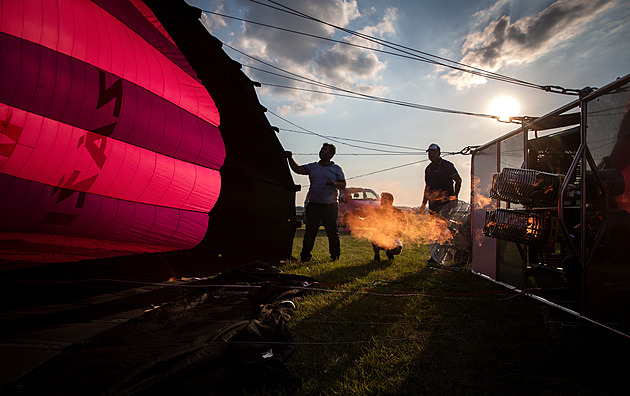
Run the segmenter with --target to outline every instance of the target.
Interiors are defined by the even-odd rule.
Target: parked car
[[[340,191],[339,200],[339,226],[347,227],[349,225],[351,216],[365,217],[367,214],[368,208],[376,208],[380,207],[380,197],[374,190],[366,188],[356,187],[349,187]]]

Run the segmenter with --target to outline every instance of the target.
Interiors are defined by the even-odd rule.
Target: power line
[[[380,152],[383,153],[395,154],[399,152],[389,150],[379,149],[351,144],[352,143],[347,143],[338,138],[333,137],[320,134],[302,127],[288,120],[269,110],[267,112],[288,123],[298,128],[306,133],[328,140],[351,147]]]
[[[525,83],[520,83],[496,76],[491,76],[489,71],[484,73],[448,65],[428,58],[402,53],[393,52],[361,45],[345,41],[333,39],[299,31],[254,21],[242,18],[219,13],[214,11],[204,10],[206,13],[251,24],[265,27],[305,36],[344,45],[389,55],[403,58],[437,65],[458,70],[491,79],[508,82],[519,85],[524,85],[533,88],[544,89],[544,86]]]
[[[493,119],[498,119],[498,117],[493,115],[455,110],[420,104],[375,96],[361,93],[338,87],[290,72],[250,55],[227,44],[223,45],[251,59],[278,70],[298,78],[293,78],[247,65],[243,66],[256,70],[278,76],[308,84],[309,83],[322,87],[340,91],[348,93],[343,94],[309,89],[282,85],[270,83],[260,83],[263,85],[286,89],[296,90],[334,96],[344,97],[374,101],[423,110],[453,114],[474,116],[482,118]]]
[[[412,147],[402,146],[356,139],[331,136],[318,133],[304,128],[269,110],[267,112],[288,123],[300,129],[302,131],[283,128],[277,128],[280,130],[296,133],[308,134],[349,146],[367,149],[371,148],[347,144],[341,140],[355,141],[369,144],[378,145],[415,150],[423,151],[425,152],[420,154],[426,154],[426,150]],[[461,154],[462,155],[466,155],[470,154],[471,150],[479,146],[467,146],[457,152],[441,152],[444,156]],[[389,152],[395,154],[415,154],[417,153],[399,152]],[[301,155],[318,155],[316,154],[298,154]]]
[[[278,6],[278,7],[271,6],[255,0],[250,0],[251,2],[299,17],[314,21],[377,44],[396,50],[413,57],[418,60],[422,61],[489,78],[534,88],[543,89],[543,86],[485,70],[480,68],[465,64],[402,45],[362,33],[335,25],[296,10],[272,0],[267,0],[269,2]],[[453,64],[449,65],[430,58],[433,58]],[[419,56],[413,53],[424,55]]]
[[[428,161],[428,157],[427,159],[420,160],[411,162],[396,166],[379,170],[363,174],[350,177],[346,178],[346,180],[350,180],[363,177],[370,176],[376,174],[385,172],[401,168],[417,164]]]
[[[400,148],[409,150],[424,151],[424,149],[413,147],[403,146],[384,143],[349,138],[337,137],[327,136],[323,137],[330,138],[335,138],[341,140],[355,141],[356,142],[371,144],[384,146],[396,148]],[[279,128],[282,131],[297,133],[308,134],[308,132],[305,132],[291,129]]]
[[[474,116],[482,118],[493,119],[497,119],[497,116],[481,113],[477,113],[455,110],[448,109],[402,101],[372,96],[365,94],[355,93],[351,95],[328,92],[304,88],[294,87],[268,83],[260,83],[263,85],[286,89],[336,96],[344,97],[374,101],[407,107],[422,110],[453,114]]]
[[[541,85],[503,75],[442,57],[434,55],[409,47],[371,36],[335,25],[313,17],[271,0],[268,1],[279,6],[278,8],[255,0],[250,0],[251,2],[329,26],[388,48],[394,49],[399,52],[392,52],[360,45],[344,41],[329,38],[263,23],[253,21],[206,10],[203,12],[218,16],[270,28],[346,45],[373,51],[433,64],[476,75],[486,78],[543,90],[549,92],[573,95],[578,95],[581,90],[573,89],[567,89],[554,85]]]
[[[268,110],[269,113],[290,124],[300,129],[305,132],[297,131],[293,132],[311,134],[315,136],[351,146],[354,147],[358,147],[344,142],[339,142],[344,138],[337,138],[320,134],[309,130],[298,125]],[[358,175],[346,178],[346,180],[350,180],[368,176],[393,170],[417,164],[428,161],[428,158],[420,160],[414,161],[403,164]],[[472,146],[468,146],[458,152],[444,152],[442,156],[448,156],[458,154],[469,154]],[[378,143],[364,141],[363,142],[371,144],[376,144]],[[301,154],[304,155],[318,155],[316,154]],[[288,131],[294,131],[292,130],[284,129]],[[414,153],[405,153],[409,155]],[[354,139],[346,139],[349,140],[356,140]],[[379,151],[386,151],[384,150],[376,150]],[[308,188],[308,185],[304,186]]]
[[[411,155],[415,156],[422,155],[425,153],[411,153],[413,152],[405,153],[396,153],[391,153],[336,153],[334,157],[343,156],[398,156]],[[294,156],[317,156],[319,153],[293,153]]]

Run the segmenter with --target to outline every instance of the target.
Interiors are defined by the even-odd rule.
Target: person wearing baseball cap
[[[462,180],[455,167],[450,161],[441,158],[441,149],[437,144],[431,143],[426,151],[431,162],[425,169],[425,186],[422,204],[420,210],[424,212],[428,201],[430,212],[437,214],[449,202],[457,200],[461,188]]]

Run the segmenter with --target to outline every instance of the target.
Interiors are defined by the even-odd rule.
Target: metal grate
[[[530,212],[519,210],[497,209],[486,212],[486,218],[483,230],[484,235],[494,238],[537,246],[550,246],[554,244],[558,234],[559,223],[556,218],[543,216]]]
[[[490,190],[490,197],[513,203],[519,203],[527,206],[534,205],[556,205],[562,181],[562,175],[548,173],[530,169],[512,168],[504,168],[500,173],[493,176],[492,186]]]

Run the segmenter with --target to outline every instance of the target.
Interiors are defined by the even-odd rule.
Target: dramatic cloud
[[[385,68],[385,64],[379,60],[377,54],[360,48],[340,44],[336,44],[329,49],[321,52],[315,59],[317,69],[327,81],[331,81],[335,84],[350,88],[354,90],[359,88],[360,82],[356,79],[376,79],[378,72]],[[382,21],[376,25],[363,28],[359,33],[375,37],[382,37],[388,33],[394,33],[395,29],[396,15],[397,9],[387,9]],[[349,36],[343,39],[349,43],[372,48],[378,48],[377,44],[360,38],[356,36]],[[361,91],[365,94],[370,92]]]
[[[379,79],[379,74],[386,66],[375,53],[368,50],[292,33],[286,30],[303,32],[309,35],[337,40],[373,48],[376,44],[339,31],[330,26],[302,18],[270,8],[239,0],[234,1],[215,1],[205,2],[202,8],[278,27],[284,30],[243,22],[229,44],[245,53],[298,75],[350,90],[368,94],[378,94],[384,89],[373,84]],[[397,9],[387,9],[376,22],[369,23],[370,15],[362,15],[355,0],[295,0],[287,3],[292,9],[337,26],[348,27],[352,24],[352,29],[371,36],[382,37],[395,31]],[[281,113],[292,111],[304,113],[317,113],[322,111],[319,106],[334,100],[333,96],[263,85],[263,89],[258,90],[259,94],[281,96],[291,103],[276,109]],[[264,83],[325,91],[327,90],[251,69],[245,67],[245,71],[251,78]],[[202,21],[211,32],[224,28],[227,24],[224,18],[206,14]],[[245,64],[279,73],[251,59],[236,59]]]
[[[482,68],[491,71],[496,71],[507,64],[517,64],[531,62],[587,29],[589,23],[598,14],[612,5],[615,0],[558,0],[533,17],[525,17],[515,21],[505,14],[510,2],[506,0],[500,0],[489,9],[475,14],[478,29],[466,36],[462,49],[462,63]],[[449,72],[445,76],[449,82],[460,87],[483,83],[485,79],[467,74]],[[498,14],[498,17],[491,17]]]

